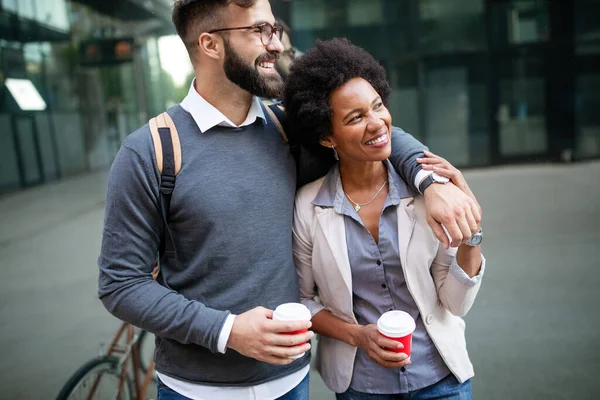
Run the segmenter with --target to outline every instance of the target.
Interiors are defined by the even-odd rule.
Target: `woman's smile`
[[[387,129],[385,129],[375,137],[365,142],[365,145],[372,147],[378,148],[385,147],[389,142],[390,137]]]

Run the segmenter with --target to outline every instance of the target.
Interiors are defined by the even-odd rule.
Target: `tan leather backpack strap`
[[[281,123],[274,112],[273,111],[268,104],[265,104],[265,108],[267,111],[271,120],[274,122],[278,131],[281,135],[283,139],[286,143],[288,142],[288,138],[285,132]],[[280,107],[282,110],[284,109]]]
[[[161,140],[159,135],[158,128],[157,118],[155,117],[149,120],[149,126],[153,142],[155,155],[157,166],[159,173],[162,173],[163,161],[162,147]]]
[[[181,145],[177,129],[171,117],[167,112],[163,112],[163,113],[154,118],[149,121],[149,125],[154,145],[157,168],[161,174],[163,170],[163,158],[162,143],[160,137],[159,128],[169,128],[171,137],[174,156],[175,171],[175,175],[177,175],[181,169],[182,161]]]

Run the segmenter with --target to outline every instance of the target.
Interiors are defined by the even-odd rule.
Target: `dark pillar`
[[[574,31],[574,1],[548,0],[550,22],[550,48],[546,55],[546,87],[547,93],[546,110],[549,140],[549,147],[552,159],[570,161],[571,155],[575,148],[576,127],[575,120],[575,54]]]

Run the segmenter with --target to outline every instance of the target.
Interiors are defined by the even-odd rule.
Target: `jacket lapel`
[[[340,271],[345,284],[350,294],[352,293],[352,283],[351,272],[347,250],[345,226],[343,217],[335,213],[334,208],[328,208],[316,207],[316,213],[319,224],[327,241],[327,243],[334,257],[336,265]]]
[[[406,279],[408,247],[414,231],[416,221],[414,214],[413,197],[402,198],[400,204],[397,209],[398,235],[400,255],[403,271]]]

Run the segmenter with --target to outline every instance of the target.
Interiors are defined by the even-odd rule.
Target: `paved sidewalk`
[[[473,383],[475,398],[485,400],[526,399],[600,399],[600,349],[598,343],[600,316],[597,310],[600,273],[597,248],[600,241],[600,162],[567,166],[561,165],[518,166],[469,171],[466,175],[484,210],[485,254],[489,261],[487,274],[475,306],[466,318],[469,350],[477,373]],[[97,353],[100,343],[109,340],[119,323],[105,311],[96,295],[96,259],[100,243],[106,173],[96,173],[0,197],[0,319],[2,323],[0,334],[0,399],[52,399],[66,379],[79,365]],[[311,400],[329,400],[334,398],[314,372],[311,381]]]

